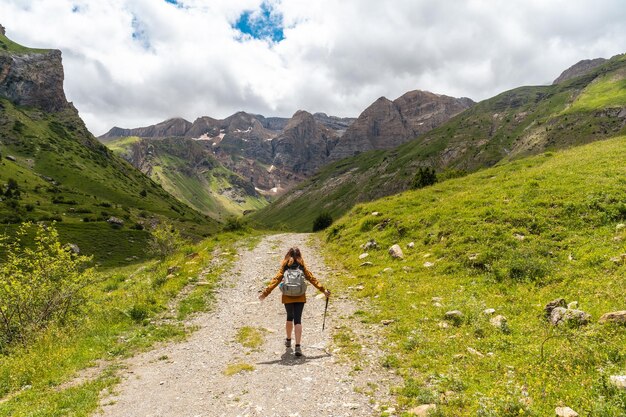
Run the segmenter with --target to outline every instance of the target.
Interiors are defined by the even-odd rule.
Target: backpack
[[[307,286],[304,271],[299,265],[294,268],[286,268],[283,275],[283,280],[279,287],[281,291],[284,295],[291,296],[300,296],[306,293]]]

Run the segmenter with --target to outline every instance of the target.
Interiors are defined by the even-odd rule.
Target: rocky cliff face
[[[61,52],[57,50],[52,50],[44,52],[29,52],[23,53],[7,52],[0,49],[0,95],[7,98],[17,105],[32,106],[47,112],[56,112],[72,107],[66,100],[63,88],[63,69],[61,61]]]
[[[330,154],[330,160],[339,160],[365,151],[377,149],[392,149],[442,124],[457,114],[472,106],[474,102],[468,98],[455,98],[423,91],[416,90],[407,93],[392,102],[384,97],[379,98],[362,113],[356,121],[349,126]]]
[[[274,158],[273,165],[286,168],[295,173],[307,176],[311,175],[328,162],[328,158],[338,139],[338,134],[318,121],[313,115],[305,111],[297,111],[279,136],[272,140]]]
[[[590,59],[582,60],[577,63],[564,71],[561,74],[558,78],[554,80],[552,84],[558,84],[566,81],[586,74],[590,72],[597,67],[605,63],[607,60],[603,58],[597,58],[595,59]]]
[[[63,88],[64,75],[61,58],[61,52],[57,50],[39,50],[23,47],[14,43],[5,37],[5,32],[3,26],[0,30],[0,96],[7,98],[15,104],[35,107],[47,112],[56,112],[74,107],[66,100]]]

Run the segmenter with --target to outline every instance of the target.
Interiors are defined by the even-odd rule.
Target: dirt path
[[[280,293],[277,288],[262,304],[257,299],[257,291],[263,287],[263,281],[275,274],[283,255],[290,246],[299,246],[311,271],[322,283],[327,282],[328,269],[315,249],[310,246],[307,234],[284,234],[266,237],[253,251],[241,251],[233,271],[226,274],[234,279],[224,280],[217,294],[217,305],[213,312],[200,315],[192,321],[200,328],[183,343],[168,345],[130,359],[116,396],[103,399],[102,413],[106,416],[176,416],[187,417],[250,416],[279,417],[368,416],[376,414],[366,396],[355,392],[355,387],[364,381],[357,382],[352,378],[349,365],[337,360],[329,351],[332,329],[352,308],[345,300],[333,299],[327,318],[325,332],[321,332],[324,300],[314,296],[319,293],[310,285],[303,317],[304,334],[302,342],[304,357],[297,358],[284,347],[284,329],[285,311],[279,299]],[[245,348],[234,340],[237,330],[244,326],[249,326],[269,329],[265,343],[256,351]],[[228,365],[243,362],[254,366],[254,370],[227,376],[223,373]]]

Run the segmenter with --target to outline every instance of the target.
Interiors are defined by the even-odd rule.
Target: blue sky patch
[[[262,2],[260,10],[247,10],[242,13],[239,18],[233,26],[243,34],[248,35],[256,39],[266,39],[275,42],[279,42],[284,39],[283,26],[283,15],[273,10],[272,6],[266,2]]]
[[[140,43],[144,49],[150,49],[151,46],[149,38],[141,21],[134,14],[132,21],[132,26],[133,30],[132,35],[133,40]]]

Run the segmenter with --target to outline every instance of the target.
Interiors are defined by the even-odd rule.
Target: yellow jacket
[[[283,259],[283,261],[278,272],[265,289],[263,290],[262,295],[266,297],[275,289],[278,284],[282,281],[285,270],[287,267],[287,261]],[[326,290],[312,274],[305,265],[301,265],[303,269],[306,279],[316,288],[321,292],[325,292]],[[287,296],[282,293],[282,303],[284,304],[300,302],[306,302],[306,294],[299,296]]]

